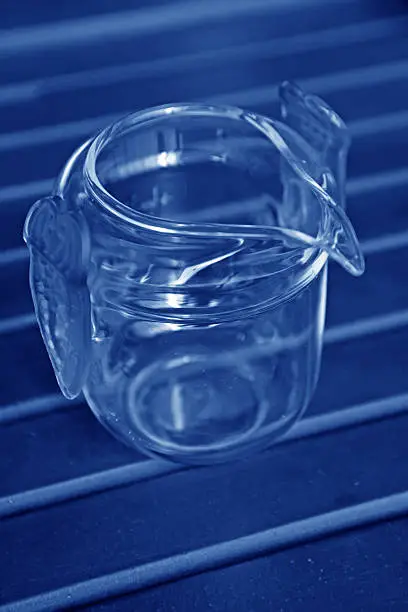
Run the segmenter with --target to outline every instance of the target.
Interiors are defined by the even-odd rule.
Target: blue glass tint
[[[112,125],[82,146],[69,160],[58,180],[54,195],[35,204],[28,216],[24,232],[31,254],[31,288],[41,331],[63,393],[72,399],[82,390],[98,419],[120,439],[145,452],[187,463],[212,463],[241,455],[267,446],[289,429],[306,408],[317,382],[324,325],[328,255],[356,275],[363,273],[364,263],[354,231],[344,211],[344,167],[349,140],[347,130],[336,114],[317,98],[304,95],[299,88],[285,83],[281,89],[283,121],[277,121],[235,108],[190,104],[165,106],[133,114]]]

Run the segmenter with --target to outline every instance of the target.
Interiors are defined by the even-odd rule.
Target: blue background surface
[[[0,610],[58,610],[83,606],[91,610],[167,612],[220,611],[248,612],[321,610],[408,610],[407,488],[408,366],[408,200],[408,8],[405,2],[364,0],[216,0],[198,1],[94,0],[53,3],[3,0],[0,14]],[[268,114],[277,113],[276,84],[283,78],[295,79],[327,100],[349,124],[354,139],[349,162],[348,208],[366,253],[367,272],[356,280],[334,265],[330,268],[327,330],[320,384],[306,417],[283,444],[245,461],[213,468],[183,469],[139,456],[109,437],[82,402],[68,403],[61,398],[33,316],[28,284],[28,258],[22,242],[22,223],[32,201],[50,191],[52,181],[72,149],[119,114],[155,104],[183,100],[221,100]]]

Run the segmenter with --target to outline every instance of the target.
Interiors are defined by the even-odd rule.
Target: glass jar
[[[137,112],[106,128],[76,151],[66,165],[51,196],[34,204],[27,217],[24,235],[30,250],[30,281],[37,319],[59,383],[65,396],[72,399],[82,391],[94,414],[116,437],[147,453],[190,464],[218,462],[269,446],[292,426],[308,405],[318,378],[326,304],[327,260],[330,255],[355,275],[362,274],[364,263],[355,235],[344,210],[345,161],[349,140],[347,129],[337,115],[315,96],[307,96],[296,86],[286,83],[281,86],[282,120],[278,121],[236,108],[198,104],[174,104]]]

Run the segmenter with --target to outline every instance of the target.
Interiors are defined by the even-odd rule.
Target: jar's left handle
[[[87,274],[90,257],[90,236],[86,221],[80,211],[70,209],[65,200],[58,196],[50,196],[37,201],[29,211],[24,228],[24,237],[30,252],[30,286],[37,320],[59,385],[63,393],[69,400],[79,395],[88,374],[91,346],[91,312],[89,291],[87,285]]]

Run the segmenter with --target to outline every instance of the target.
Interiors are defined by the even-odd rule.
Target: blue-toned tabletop
[[[103,0],[40,2],[2,0],[0,14],[0,610],[32,611],[74,609],[162,612],[260,612],[408,610],[408,448],[408,290],[406,267],[408,256],[408,6],[405,2],[365,0]],[[21,238],[24,219],[33,201],[49,192],[54,178],[74,148],[101,127],[130,111],[166,102],[206,100],[225,102],[270,114],[278,112],[277,85],[283,79],[293,79],[331,104],[348,123],[353,138],[348,167],[348,211],[361,241],[368,269],[358,281],[335,265],[331,266],[324,354],[319,386],[306,416],[279,445],[243,461],[212,467],[190,469],[138,455],[113,439],[97,422],[81,398],[70,403],[60,395],[34,316],[28,282],[28,253]]]

